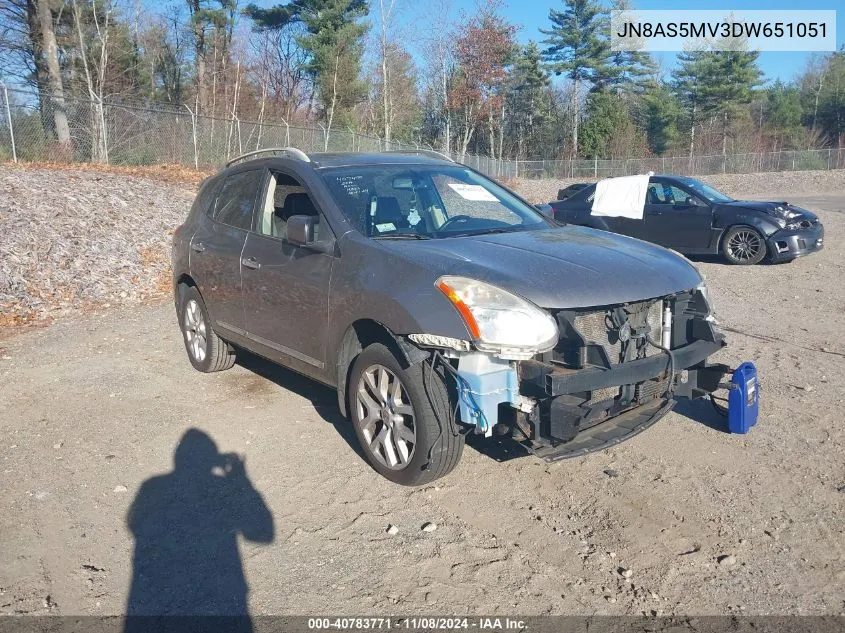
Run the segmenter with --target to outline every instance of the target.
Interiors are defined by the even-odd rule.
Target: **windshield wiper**
[[[491,228],[482,230],[462,232],[450,233],[443,236],[445,237],[458,237],[473,236],[506,233],[517,232],[527,230],[523,227],[502,227],[500,228]]]
[[[410,239],[425,240],[432,239],[430,236],[413,232],[395,232],[395,233],[373,236],[373,239]]]

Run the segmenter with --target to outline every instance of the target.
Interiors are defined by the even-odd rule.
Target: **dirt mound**
[[[185,218],[194,197],[194,185],[170,184],[136,176],[87,170],[0,167],[0,235],[0,313],[5,324],[24,322],[92,304],[138,302],[148,297],[169,291],[169,254],[170,234]]]

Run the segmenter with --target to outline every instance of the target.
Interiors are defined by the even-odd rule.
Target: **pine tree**
[[[549,37],[542,42],[548,46],[543,52],[543,56],[549,67],[556,75],[564,74],[573,82],[572,101],[572,153],[578,152],[578,138],[580,89],[583,83],[594,83],[607,77],[607,65],[610,49],[607,33],[609,24],[607,11],[594,0],[564,0],[565,11],[550,10],[549,17],[552,23],[552,29],[540,29],[541,33]]]
[[[745,113],[744,107],[751,101],[754,89],[761,84],[762,72],[757,65],[758,51],[732,50],[728,51],[685,51],[679,55],[679,65],[674,74],[673,85],[680,101],[687,111],[690,124],[690,158],[694,153],[695,127],[703,117],[718,117],[722,124],[722,144],[723,170],[726,166],[727,141],[733,121]]]
[[[589,158],[610,158],[617,156],[642,155],[642,133],[637,131],[631,118],[627,101],[623,96],[607,89],[595,89],[589,92],[579,148],[580,155]]]
[[[251,3],[244,11],[255,23],[259,29],[280,29],[293,22],[300,22],[305,28],[305,34],[296,41],[309,55],[308,70],[313,80],[327,128],[324,147],[328,150],[329,134],[333,126],[338,123],[349,125],[353,124],[352,113],[353,105],[366,96],[366,88],[360,79],[361,59],[363,52],[363,39],[368,27],[358,21],[369,13],[367,0],[293,0],[289,3],[265,10]]]
[[[652,55],[644,51],[629,51],[610,51],[606,71],[599,81],[613,88],[619,92],[628,92],[640,94],[646,90],[657,71],[657,65]],[[631,9],[631,3],[627,0],[612,0],[612,11],[626,11]]]
[[[802,109],[799,90],[795,87],[787,85],[778,80],[767,90],[764,107],[766,123],[771,133],[776,136],[782,149],[785,144],[793,145],[798,139],[802,116]]]
[[[230,48],[236,8],[236,0],[185,0],[189,10],[194,47],[195,79],[200,111],[206,114],[214,114],[214,108],[210,105],[215,96],[209,94],[208,76],[213,76],[218,71],[215,67],[217,60],[218,46],[221,59],[227,60]],[[214,50],[215,54],[209,66],[209,50]]]
[[[841,147],[845,134],[845,48],[828,56],[825,61],[824,70],[824,77],[817,95],[817,104],[813,111],[812,124],[814,128],[819,130],[834,147]]]
[[[518,52],[514,62],[508,94],[509,125],[512,137],[516,136],[516,156],[524,158],[526,147],[534,145],[535,136],[548,117],[548,87],[551,80],[541,64],[541,54],[536,42],[532,41]]]
[[[640,125],[645,132],[650,151],[654,154],[659,156],[663,154],[674,145],[678,137],[678,122],[682,114],[681,107],[670,88],[659,82],[653,81],[646,88],[637,106],[637,118]]]
[[[685,113],[687,125],[689,132],[689,155],[691,160],[695,152],[695,139],[696,129],[700,121],[708,115],[713,106],[708,87],[711,77],[716,73],[714,53],[707,51],[694,50],[681,52],[678,56],[678,65],[672,73],[671,85],[681,106]]]

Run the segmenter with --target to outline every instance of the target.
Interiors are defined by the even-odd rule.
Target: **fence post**
[[[188,111],[191,117],[192,131],[193,142],[194,156],[194,161],[195,169],[198,170],[198,157],[197,134],[197,126],[196,115],[187,104],[183,104]]]
[[[10,108],[7,88],[5,83],[0,82],[0,86],[3,88],[5,108],[9,129],[13,159],[14,163],[18,162],[17,158],[15,141]]]

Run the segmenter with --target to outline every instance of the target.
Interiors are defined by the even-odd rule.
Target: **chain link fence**
[[[56,141],[52,112],[53,102],[48,96],[0,86],[0,161],[45,162],[102,162],[119,165],[143,165],[171,163],[211,170],[240,154],[265,147],[294,146],[306,152],[333,151],[382,151],[388,149],[433,149],[425,145],[392,142],[347,130],[292,126],[284,123],[244,121],[235,116],[228,118],[198,116],[187,107],[180,110],[131,104],[103,103],[66,98],[64,107],[70,132],[70,142],[64,145]],[[645,173],[650,171],[691,175],[845,169],[845,148],[722,155],[591,160],[550,160],[528,161],[471,155],[460,156],[453,153],[453,158],[495,178],[562,179],[589,179]]]
[[[64,145],[56,140],[52,110],[57,105],[50,97],[4,87],[1,92],[3,120],[0,124],[0,160],[80,162],[101,162],[119,165],[142,165],[172,163],[199,168],[213,168],[240,154],[263,147],[294,146],[306,152],[329,151],[381,151],[385,145],[380,139],[346,130],[301,127],[275,122],[242,121],[238,117],[222,118],[196,115],[188,106],[181,110],[131,104],[105,103],[101,106],[93,101],[64,98],[64,108],[70,133],[70,142]],[[390,149],[411,149],[420,147],[401,143],[390,143]]]
[[[620,159],[519,161],[487,159],[483,157],[469,157],[468,164],[478,163],[480,170],[505,178],[551,179],[594,179],[647,173],[649,172],[699,176],[727,173],[740,174],[771,172],[845,169],[845,148],[795,150],[737,154]]]

